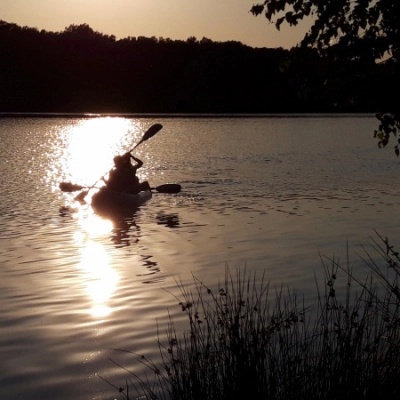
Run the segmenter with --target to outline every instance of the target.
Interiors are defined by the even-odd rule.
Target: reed
[[[237,269],[234,275],[227,267],[224,282],[214,290],[195,278],[192,290],[179,283],[180,295],[177,301],[187,320],[186,329],[178,331],[171,315],[165,333],[161,334],[158,326],[159,348],[162,360],[160,366],[141,356],[140,361],[151,370],[156,379],[145,383],[141,381],[138,393],[145,399],[222,399],[275,399],[279,400],[326,399],[400,399],[400,293],[398,283],[400,272],[399,254],[389,244],[388,239],[380,237],[373,245],[383,263],[378,263],[367,251],[364,261],[373,271],[363,282],[355,277],[348,264],[344,267],[336,261],[322,258],[325,274],[325,284],[317,283],[317,303],[309,306],[288,288],[272,288],[264,276],[258,277],[244,269]],[[338,296],[337,279],[339,273],[345,273],[347,278],[343,296]],[[137,386],[137,380],[131,378],[130,385]]]

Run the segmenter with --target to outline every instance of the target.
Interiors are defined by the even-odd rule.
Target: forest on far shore
[[[151,37],[129,37],[122,39],[96,32],[86,24],[71,25],[61,32],[51,32],[0,21],[0,112],[128,113],[268,113],[369,112],[384,111],[392,107],[390,88],[399,87],[399,76],[395,73],[397,66],[391,61],[376,63],[358,58],[352,59],[340,53],[330,57],[321,57],[314,49],[253,48],[238,42],[214,42],[206,38],[199,40],[192,36],[185,41]]]

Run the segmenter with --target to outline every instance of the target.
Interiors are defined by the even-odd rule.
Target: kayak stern
[[[102,189],[93,195],[91,204],[93,209],[97,214],[107,216],[118,216],[122,215],[127,216],[131,215],[142,205],[152,198],[152,193],[150,190],[142,191],[137,194],[132,194],[120,192],[117,192],[105,189]]]

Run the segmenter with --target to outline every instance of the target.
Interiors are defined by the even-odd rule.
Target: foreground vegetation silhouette
[[[185,41],[160,38],[130,37],[118,40],[113,36],[93,31],[87,24],[69,26],[62,32],[51,32],[0,21],[0,86],[0,112],[87,113],[215,113],[340,112],[375,112],[388,110],[391,99],[382,93],[382,88],[395,87],[399,80],[394,63],[372,63],[360,58],[351,58],[344,52],[333,55],[321,55],[315,48],[294,48],[290,50],[279,48],[252,48],[239,42],[214,42],[206,38],[199,40],[192,36]]]
[[[117,362],[117,352],[112,361],[127,371],[126,386],[116,387],[123,398],[129,398],[129,391],[138,393],[134,398],[153,399],[201,399],[226,400],[236,398],[289,400],[324,399],[356,400],[361,399],[395,399],[400,397],[400,291],[398,283],[400,275],[400,255],[389,243],[388,239],[379,236],[373,243],[375,257],[366,251],[364,262],[372,271],[372,275],[358,279],[349,265],[343,266],[335,260],[322,258],[325,274],[325,281],[323,287],[318,282],[315,302],[298,297],[291,289],[271,289],[264,276],[257,277],[239,269],[235,277],[227,270],[224,283],[214,290],[195,279],[194,291],[178,283],[181,293],[177,301],[187,320],[186,329],[177,328],[171,316],[168,327],[158,327],[159,347],[162,361],[158,364],[143,356],[137,356],[137,361],[145,365],[151,374],[146,379],[142,379]]]

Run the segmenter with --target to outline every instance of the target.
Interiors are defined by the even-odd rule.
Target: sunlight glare
[[[62,170],[76,182],[91,185],[108,170],[113,166],[113,157],[127,150],[122,147],[125,137],[129,131],[137,129],[129,119],[116,117],[102,117],[83,120],[77,124],[70,127],[67,133],[67,144],[65,148],[64,155],[65,164]]]

